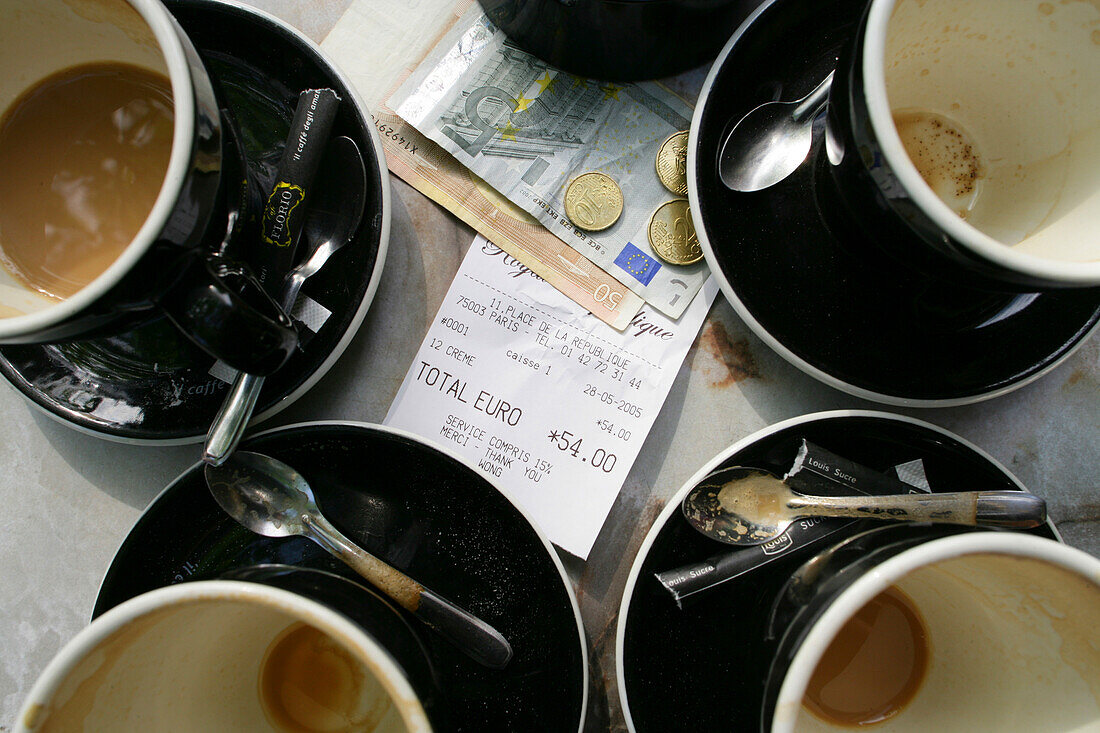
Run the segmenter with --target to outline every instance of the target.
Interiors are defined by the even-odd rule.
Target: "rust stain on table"
[[[715,369],[706,363],[698,366],[696,361],[692,362],[693,368],[705,373],[710,372],[711,387],[724,388],[748,379],[763,379],[747,338],[733,339],[722,322],[709,321],[705,325],[698,342],[699,348],[710,354],[719,366]]]

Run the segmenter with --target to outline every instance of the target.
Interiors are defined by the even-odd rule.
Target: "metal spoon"
[[[720,178],[727,187],[735,191],[750,192],[767,188],[783,180],[796,170],[806,158],[812,143],[812,122],[827,99],[833,76],[831,72],[813,91],[800,100],[792,102],[769,102],[754,108],[737,123],[728,135],[720,151],[718,167]]]
[[[682,502],[682,513],[692,527],[709,538],[731,545],[759,545],[781,535],[796,519],[806,517],[837,517],[1024,528],[1037,526],[1046,520],[1046,505],[1043,499],[1023,491],[980,491],[927,494],[922,493],[884,496],[852,496],[832,497],[803,495],[795,492],[779,477],[761,469],[732,467],[694,488]]]
[[[340,249],[357,231],[364,209],[366,193],[366,174],[362,157],[354,141],[345,136],[339,136],[330,143],[317,175],[317,193],[312,201],[303,226],[303,238],[310,250],[305,260],[287,275],[280,304],[289,315],[305,280],[319,271],[333,253]],[[204,462],[219,466],[235,449],[253,412],[264,381],[262,377],[239,372],[208,432],[203,455]]]
[[[215,500],[229,515],[251,531],[268,537],[306,536],[341,560],[384,593],[438,632],[479,663],[495,669],[503,668],[512,656],[511,646],[503,636],[488,624],[435,593],[354,544],[327,521],[316,505],[311,488],[299,473],[281,461],[258,453],[238,451],[221,466],[205,465],[206,481]]]

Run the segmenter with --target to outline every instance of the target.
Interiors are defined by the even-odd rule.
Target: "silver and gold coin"
[[[617,183],[609,176],[600,172],[588,172],[577,177],[569,184],[564,197],[565,212],[570,221],[579,228],[588,231],[600,231],[609,227],[617,221],[623,210],[623,195]]]
[[[657,175],[661,183],[670,191],[680,196],[687,196],[686,162],[689,131],[682,131],[674,134],[664,141],[658,151],[655,162]]]
[[[699,261],[703,255],[689,210],[689,202],[685,199],[676,199],[662,204],[651,217],[648,228],[649,242],[654,251],[667,263],[677,265],[687,265]]]

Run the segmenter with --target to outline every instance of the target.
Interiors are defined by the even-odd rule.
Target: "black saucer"
[[[304,286],[303,293],[331,313],[315,333],[298,322],[303,345],[285,366],[266,380],[255,411],[260,420],[293,402],[327,372],[356,332],[376,291],[385,255],[388,232],[388,176],[369,116],[345,78],[320,53],[314,44],[291,27],[247,8],[209,0],[171,0],[166,3],[203,57],[223,103],[236,122],[248,161],[250,213],[260,212],[262,192],[270,189],[300,90],[332,86],[343,99],[332,133],[353,138],[364,157],[368,178],[367,201],[362,223],[353,240]],[[118,336],[56,345],[11,346],[0,349],[0,373],[34,404],[65,423],[101,437],[130,442],[192,442],[203,438],[226,393],[227,385],[209,373],[214,361],[161,319]]]
[[[310,423],[263,433],[241,447],[275,456],[298,469],[313,488],[320,508],[338,529],[371,552],[489,622],[511,642],[515,656],[503,671],[483,668],[403,611],[426,650],[455,731],[578,731],[586,709],[587,657],[580,617],[566,575],[552,548],[514,504],[470,467],[404,434],[376,426],[342,423]],[[140,593],[177,582],[217,578],[243,567],[275,563],[323,569],[354,579],[358,577],[314,543],[301,537],[271,538],[253,535],[223,513],[210,496],[199,464],[184,473],[149,506],[121,546],[104,578],[94,611],[94,617]]]
[[[680,609],[653,575],[697,562],[721,552],[722,546],[694,531],[680,514],[680,503],[688,491],[711,472],[734,464],[767,468],[781,475],[789,468],[802,439],[881,472],[919,458],[923,460],[926,476],[933,490],[964,486],[993,490],[1023,488],[1002,466],[959,438],[924,422],[880,412],[837,411],[800,417],[780,423],[743,439],[710,462],[672,497],[643,542],[627,580],[619,616],[616,652],[620,697],[629,728],[640,732],[678,730],[758,730],[774,642],[767,639],[773,607],[790,575],[813,554],[880,523],[864,521],[842,529],[811,547],[797,550],[762,567],[700,594]],[[1057,539],[1049,524],[1032,532],[1041,536]]]
[[[892,262],[858,231],[857,222],[846,220],[824,175],[823,120],[819,119],[810,156],[792,176],[771,188],[751,193],[731,192],[719,181],[717,170],[718,153],[729,129],[748,111],[767,101],[800,99],[833,69],[840,48],[853,31],[866,3],[861,0],[772,0],[740,28],[714,64],[698,100],[689,147],[689,192],[703,251],[727,298],[752,329],[787,360],[826,383],[856,395],[892,404],[945,405],[968,403],[1007,392],[1047,372],[1085,340],[1100,320],[1100,288],[1015,296],[964,289],[933,281]]]

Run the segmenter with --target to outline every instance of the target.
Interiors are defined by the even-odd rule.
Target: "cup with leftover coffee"
[[[763,731],[851,731],[871,726],[884,731],[968,730],[1083,730],[1100,725],[1100,652],[1095,643],[1100,616],[1100,560],[1056,541],[1027,534],[987,531],[934,530],[950,534],[931,538],[891,528],[869,532],[866,544],[858,536],[814,558],[794,575],[779,603],[796,606],[791,621],[778,629],[779,643],[768,674],[760,726]]]
[[[852,221],[897,264],[958,284],[1005,292],[1100,286],[1100,66],[1096,58],[1100,9],[1095,3],[1007,0],[870,0],[857,31],[841,53],[829,98],[821,183],[834,188]]]
[[[42,672],[21,710],[14,729],[23,733],[74,730],[120,731],[139,730],[240,730],[378,732],[432,730],[432,722],[419,694],[425,678],[409,674],[387,649],[387,642],[353,621],[355,608],[338,594],[314,599],[315,589],[332,583],[296,580],[274,569],[258,569],[260,583],[237,580],[203,580],[159,588],[133,598],[103,614],[71,640]]]
[[[276,370],[293,351],[297,336],[290,321],[247,270],[219,256],[240,230],[244,165],[201,59],[173,16],[156,0],[45,0],[31,4],[6,0],[0,4],[5,21],[0,31],[5,71],[0,93],[0,343],[42,343],[117,333],[164,314],[196,344],[235,368],[264,375]]]

